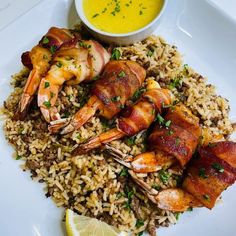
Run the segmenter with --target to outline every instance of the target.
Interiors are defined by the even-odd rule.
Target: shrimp
[[[23,93],[20,100],[16,114],[14,115],[14,119],[19,120],[24,120],[31,102],[35,93],[36,93],[39,86],[41,80],[46,73],[50,67],[50,62],[53,56],[53,52],[59,48],[62,44],[69,41],[73,39],[74,37],[69,31],[65,29],[60,29],[55,27],[51,27],[47,33],[40,41],[38,45],[32,48],[31,52],[26,52],[22,54],[22,63],[31,70],[25,86],[23,90]]]
[[[81,41],[75,46],[70,46],[62,47],[55,55],[52,66],[45,77],[41,80],[38,93],[38,106],[39,106],[43,116],[47,122],[48,122],[60,119],[60,115],[57,110],[55,106],[58,96],[58,94],[62,86],[65,82],[72,85],[77,84],[83,81],[87,81],[92,79],[98,75],[101,71],[110,58],[110,54],[99,44],[96,41],[91,40],[87,41]]]

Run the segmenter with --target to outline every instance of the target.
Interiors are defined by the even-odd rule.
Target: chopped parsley
[[[16,156],[16,160],[19,160],[23,157],[17,154]]]
[[[206,179],[207,177],[206,173],[206,169],[204,168],[200,168],[198,173],[199,177]]]
[[[134,187],[131,191],[127,186],[125,190],[125,195],[128,199],[128,201],[124,203],[124,207],[127,209],[131,210],[131,204],[134,193],[135,195],[136,190]]]
[[[166,126],[164,127],[169,128],[171,124],[171,120],[166,121],[158,112],[158,114],[155,120],[155,121],[159,121],[157,122],[162,126]]]
[[[50,85],[50,83],[46,81],[44,87],[44,88],[48,88]]]
[[[204,194],[203,197],[205,200],[210,201],[210,196],[206,194]]]
[[[126,76],[124,75],[126,75],[124,71],[122,71],[117,75],[121,78]]]
[[[187,210],[187,211],[192,212],[193,211],[193,207],[189,207]]]
[[[51,47],[50,45],[50,51],[53,55],[56,51],[57,49],[57,46],[56,45],[52,45]]]
[[[154,52],[154,50],[149,50],[147,53],[148,58],[149,57],[153,56]]]
[[[48,44],[49,43],[49,39],[45,36],[43,39],[42,43],[44,44]]]
[[[174,132],[174,131],[170,129],[169,128],[168,133],[169,136],[173,134]]]
[[[79,44],[79,46],[84,48],[87,49],[91,48],[91,45],[84,43],[86,42],[80,41]]]
[[[96,76],[92,78],[92,81],[95,81],[99,79],[99,76]]]
[[[178,146],[180,143],[180,138],[178,136],[175,140],[175,144]]]
[[[50,101],[45,101],[44,103],[43,101],[43,105],[48,108],[52,107],[51,106],[51,105]]]
[[[172,80],[168,87],[168,88],[172,90],[173,89],[177,87],[182,87],[182,84],[183,82],[181,78],[176,78]]]
[[[113,102],[115,102],[120,101],[121,97],[119,96],[114,96],[116,97],[112,97],[111,100]]]
[[[119,107],[120,109],[124,109],[125,106],[122,104],[120,104]]]
[[[60,68],[61,68],[63,64],[59,61],[59,62],[56,63],[56,66]]]
[[[139,15],[142,15],[143,13],[143,11],[141,9],[139,12]]]
[[[156,190],[158,191],[161,190],[161,186],[156,184],[153,184],[151,187]]]
[[[128,177],[129,176],[128,169],[129,168],[124,167],[123,168],[119,174],[121,176]]]
[[[92,16],[92,18],[94,18],[100,15],[98,13]]]
[[[168,127],[170,126],[171,122],[171,120],[167,120],[169,121],[166,121],[165,126]]]
[[[178,221],[181,213],[179,212],[174,214],[177,221]]]
[[[139,97],[140,99],[140,97],[142,94],[143,93],[147,90],[145,88],[141,88],[137,90],[136,90],[132,98],[133,101],[136,101]]]
[[[135,227],[136,225],[136,228],[139,228],[144,225],[144,221],[140,219],[137,219],[136,223]]]
[[[163,184],[167,184],[169,179],[171,175],[172,174],[164,170],[160,170],[159,173],[159,177]]]
[[[221,173],[225,172],[224,171],[224,168],[222,167],[223,166],[218,163],[213,163],[211,166],[217,171]]]
[[[53,98],[54,97],[54,93],[50,91],[50,98]]]
[[[116,48],[114,48],[112,52],[111,59],[114,60],[119,60],[121,56],[121,55],[120,51]]]
[[[126,138],[126,142],[128,146],[131,146],[135,144],[135,142],[136,136],[131,136],[133,137]]]
[[[156,116],[156,120],[160,123],[158,124],[162,124],[161,125],[165,123],[165,121],[163,117],[158,113],[157,118]]]
[[[218,144],[214,143],[210,143],[209,142],[208,147],[214,147]]]
[[[140,232],[136,235],[138,236],[142,236],[143,235],[143,231],[141,232]]]

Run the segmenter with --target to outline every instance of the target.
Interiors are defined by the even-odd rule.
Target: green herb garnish
[[[169,85],[168,88],[172,90],[174,88],[178,87],[182,87],[182,84],[183,82],[181,78],[176,78],[173,80],[172,81]]]
[[[119,174],[121,176],[128,177],[129,176],[128,169],[129,168],[124,167],[123,168]]]
[[[23,157],[17,154],[16,159],[17,160],[19,160]]]
[[[136,90],[132,98],[133,101],[136,101],[139,97],[140,99],[140,97],[142,94],[143,93],[147,90],[145,88],[141,88],[137,90]]]
[[[61,68],[63,64],[59,61],[59,62],[56,63],[56,66],[60,68]]]
[[[125,75],[126,75],[124,71],[122,71],[117,75],[121,78],[121,77],[125,77]]]
[[[205,200],[210,201],[210,196],[206,194],[204,194],[203,197]]]
[[[44,104],[43,105],[47,107],[48,108],[52,107],[51,106],[51,105],[50,101],[46,101],[42,103]]]
[[[135,144],[135,140],[136,136],[131,136],[133,137],[126,138],[126,142],[128,146],[131,146]]]
[[[136,223],[135,227],[136,225],[136,228],[139,228],[144,225],[144,221],[140,219],[137,219]]]
[[[116,96],[112,98],[111,97],[111,101],[115,102],[120,101],[121,97],[120,96]]]
[[[163,125],[165,122],[164,118],[158,113],[157,118],[156,116],[156,121],[158,121],[160,125]]]
[[[202,178],[206,179],[207,177],[206,173],[206,169],[204,168],[200,168],[199,171],[198,175]]]
[[[49,39],[45,36],[43,39],[42,43],[44,44],[48,44],[49,43]]]
[[[94,18],[100,15],[98,13],[92,16],[92,18]]]
[[[180,143],[180,138],[178,136],[175,140],[175,144],[178,146]]]
[[[211,166],[216,170],[221,173],[225,172],[224,171],[224,168],[222,167],[223,166],[218,163],[213,163]]]
[[[178,221],[181,213],[177,212],[179,213],[176,213],[174,214],[177,221]]]
[[[121,55],[120,51],[116,48],[114,48],[112,52],[111,59],[114,60],[119,60],[121,56]]]
[[[44,88],[48,88],[50,85],[50,83],[46,81],[44,87]]]
[[[147,56],[151,57],[154,53],[154,50],[150,50],[147,52]]]
[[[53,55],[56,51],[57,49],[57,46],[53,45],[51,46],[50,47],[50,51]]]
[[[156,184],[153,184],[151,187],[156,190],[158,191],[161,190],[161,186]]]
[[[159,173],[160,180],[161,180],[163,184],[167,184],[169,179],[171,175],[172,174],[164,170],[160,170]]]

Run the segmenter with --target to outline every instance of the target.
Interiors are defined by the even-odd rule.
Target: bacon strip
[[[102,104],[100,108],[100,113],[104,118],[110,119],[116,114],[121,111],[127,100],[133,95],[136,90],[140,88],[145,78],[146,74],[145,70],[141,66],[135,62],[131,61],[111,61],[104,67],[104,72],[101,79],[97,80],[94,87],[92,90],[92,94],[98,97]]]
[[[136,102],[136,104],[131,107],[128,107],[125,112],[124,110],[123,116],[118,119],[118,128],[129,136],[131,136],[143,130],[148,128],[152,123],[156,117],[157,113],[161,113],[163,105],[169,105],[171,102],[171,95],[169,90],[156,88],[157,89],[153,89],[149,90],[143,94],[141,98]]]
[[[61,28],[53,27],[51,27],[47,33],[43,36],[38,45],[49,49],[52,47],[56,47],[53,49],[57,50],[63,45],[70,43],[71,44],[72,42],[75,43],[74,41],[78,42],[79,35],[73,35],[69,30]],[[29,51],[22,53],[21,58],[22,64],[31,70],[32,70],[33,67],[30,56],[30,52]],[[47,40],[49,41],[45,41],[45,37]]]
[[[177,159],[181,165],[181,166],[185,166],[192,156],[197,146],[201,131],[199,124],[199,119],[192,114],[184,105],[179,105],[174,107],[170,108],[165,118],[165,122],[171,121],[171,125],[165,128],[165,124],[157,124],[148,139],[151,150],[155,150],[157,152],[162,151],[169,155],[171,155]]]
[[[188,108],[182,104],[179,104],[172,108],[170,108],[166,116],[165,115],[165,120],[169,120],[173,122],[174,124],[179,126],[186,130],[197,137],[198,138],[200,137],[201,131],[199,124],[199,119],[196,115],[195,117]]]
[[[234,183],[236,179],[236,143],[234,142],[225,141],[223,142],[213,143],[211,147],[202,147],[199,151],[200,157],[192,161],[187,172],[187,176],[183,184],[183,188],[194,196],[206,206],[207,208],[212,209],[214,206],[217,199],[225,189]]]
[[[177,125],[173,124],[171,124],[168,130],[164,127],[159,126],[161,125],[156,125],[152,133],[149,137],[149,146],[154,148],[152,149],[155,150],[160,150],[165,152],[170,155],[174,156],[178,160],[181,165],[182,166],[187,165],[186,164],[191,158],[197,146],[198,141],[191,133]]]

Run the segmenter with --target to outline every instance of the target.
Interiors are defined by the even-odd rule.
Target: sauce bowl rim
[[[81,21],[91,30],[101,35],[103,35],[111,37],[126,37],[135,35],[140,33],[148,29],[153,25],[160,19],[164,12],[166,8],[168,1],[169,0],[163,0],[163,5],[158,15],[148,24],[141,28],[137,30],[126,33],[112,33],[100,30],[91,24],[85,15],[83,5],[83,1],[85,0],[75,0],[75,5],[77,13]]]

